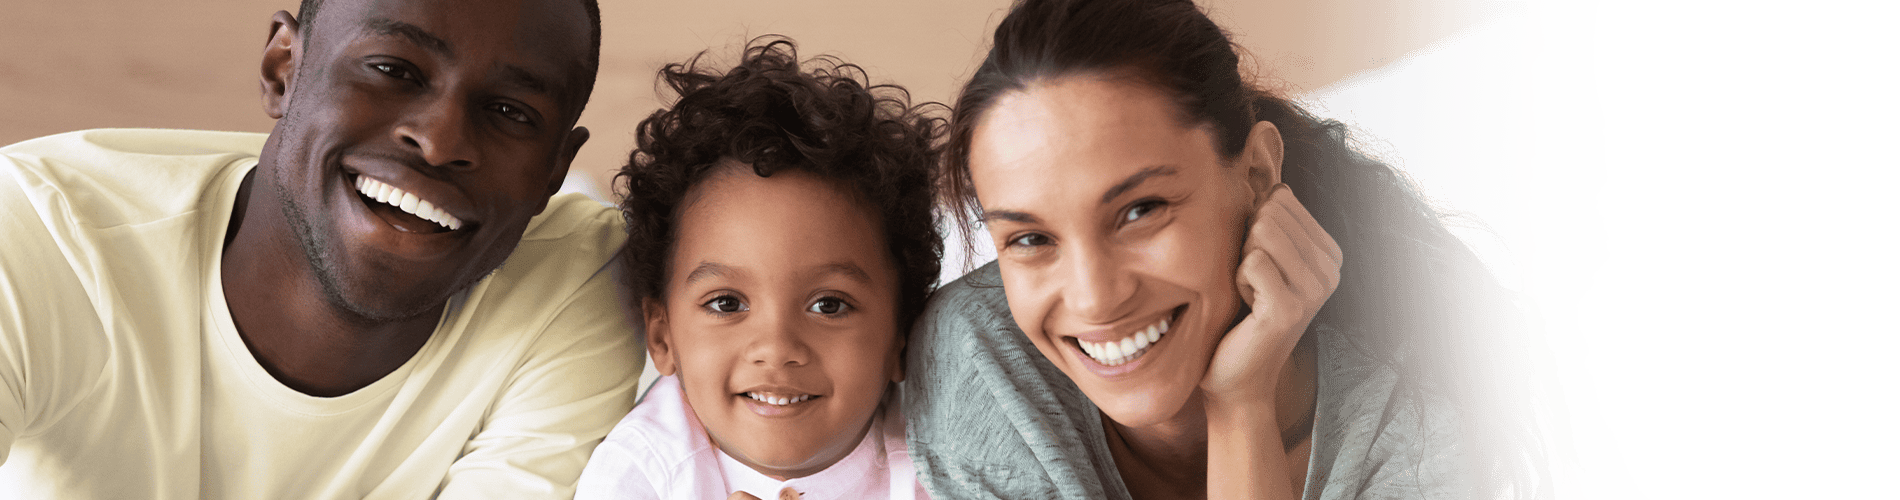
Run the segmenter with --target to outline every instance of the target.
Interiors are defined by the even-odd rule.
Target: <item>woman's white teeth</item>
[[[776,396],[753,392],[750,392],[745,395],[754,400],[777,406],[782,406],[805,401],[811,399],[813,395],[783,396]]]
[[[1151,345],[1158,341],[1169,330],[1169,321],[1165,318],[1158,323],[1136,331],[1118,341],[1092,342],[1076,339],[1081,348],[1089,357],[1106,366],[1116,366],[1128,362],[1142,354]]]
[[[432,222],[451,230],[457,230],[463,225],[462,221],[426,200],[421,199],[415,195],[371,178],[357,176],[356,189],[364,195],[381,203],[391,205],[403,211]]]

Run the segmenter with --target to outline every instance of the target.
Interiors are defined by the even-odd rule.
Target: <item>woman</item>
[[[1474,431],[1513,422],[1480,409],[1477,389],[1447,369],[1446,356],[1485,324],[1476,319],[1503,297],[1472,253],[1453,237],[1399,173],[1348,148],[1343,125],[1314,118],[1290,102],[1258,90],[1239,72],[1239,58],[1223,31],[1190,2],[1158,0],[1028,0],[1017,3],[997,29],[991,51],[957,100],[945,179],[951,205],[985,223],[999,259],[939,292],[911,340],[906,401],[913,457],[932,494],[940,498],[1222,498],[1489,497],[1531,494],[1532,452]]]

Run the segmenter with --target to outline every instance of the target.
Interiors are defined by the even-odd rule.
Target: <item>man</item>
[[[643,348],[615,290],[612,257],[624,237],[616,213],[575,194],[551,199],[588,132],[574,125],[591,91],[598,60],[598,11],[591,0],[307,0],[298,16],[276,12],[262,63],[263,105],[278,122],[270,135],[171,131],[100,130],[46,137],[0,151],[0,414],[0,497],[115,498],[276,498],[565,497],[594,446],[632,404]]]

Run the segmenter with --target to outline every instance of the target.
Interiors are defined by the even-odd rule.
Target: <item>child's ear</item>
[[[669,324],[663,301],[652,298],[642,299],[643,314],[647,328],[647,349],[655,370],[662,375],[670,376],[676,373],[678,364],[672,349]]]
[[[900,383],[905,379],[904,370],[904,361],[907,335],[902,334],[907,330],[899,329],[900,334],[897,337],[889,354],[887,362],[887,372],[891,374],[890,381],[896,383]]]

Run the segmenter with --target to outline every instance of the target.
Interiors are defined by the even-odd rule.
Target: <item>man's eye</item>
[[[407,68],[399,65],[388,63],[374,63],[370,66],[376,70],[389,76],[400,79],[413,81],[417,80],[416,75]]]
[[[729,296],[720,296],[712,299],[703,304],[707,309],[717,313],[732,313],[741,312],[746,310],[744,303],[735,297]]]
[[[827,315],[836,315],[844,312],[850,307],[843,300],[835,298],[828,297],[820,299],[812,304],[807,310],[811,312]]]
[[[490,106],[490,109],[513,121],[524,123],[531,123],[532,117],[522,108],[514,105],[503,103],[498,103]]]

